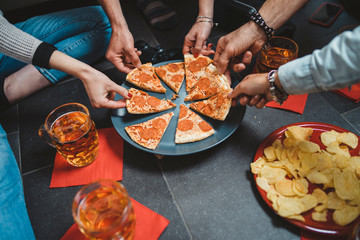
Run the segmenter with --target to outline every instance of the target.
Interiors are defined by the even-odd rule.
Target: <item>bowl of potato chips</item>
[[[314,122],[303,122],[288,125],[278,129],[269,135],[260,145],[251,164],[251,169],[259,192],[266,203],[279,215],[300,228],[321,234],[340,235],[346,235],[350,233],[356,222],[360,220],[360,173],[359,136],[347,130],[330,124]]]

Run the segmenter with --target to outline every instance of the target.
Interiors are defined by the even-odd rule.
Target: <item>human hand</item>
[[[126,106],[125,101],[130,98],[128,90],[121,86],[120,86],[111,80],[104,74],[94,69],[92,71],[84,75],[81,80],[84,84],[85,88],[91,103],[92,107],[97,108],[108,108],[112,109],[123,108]],[[116,93],[117,93],[124,97],[124,98],[116,101],[114,100]]]
[[[256,106],[259,109],[264,107],[267,102],[272,101],[272,97],[270,92],[269,85],[267,77],[267,73],[260,74],[251,74],[246,76],[235,88],[228,96],[233,99],[233,105],[236,105],[237,100],[242,105]]]
[[[110,41],[106,55],[106,58],[113,63],[118,70],[128,74],[134,67],[141,68],[141,62],[139,58],[141,52],[134,48],[134,40],[129,30],[128,29],[122,31],[118,33],[113,31],[111,36]]]
[[[183,50],[183,54],[191,53],[195,55],[200,55],[198,54],[207,55],[214,54],[215,52],[211,49],[212,45],[213,44],[206,45],[206,42],[211,32],[212,25],[208,22],[198,22],[194,24],[189,32],[186,36],[184,41]]]
[[[232,68],[234,71],[239,72],[245,69],[246,65],[250,64],[253,54],[257,53],[265,43],[266,39],[266,36],[262,29],[261,29],[253,22],[249,22],[236,30],[220,38],[218,42],[214,58],[214,63],[220,74],[230,70]]]

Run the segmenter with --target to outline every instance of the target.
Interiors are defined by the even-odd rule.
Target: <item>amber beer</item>
[[[56,136],[57,140],[52,142],[57,150],[70,164],[74,166],[81,167],[88,165],[93,162],[96,158],[98,154],[98,147],[99,143],[98,138],[98,134],[96,130],[94,122],[91,120],[87,123],[88,116],[82,112],[71,112],[65,114],[61,116],[52,124],[51,129],[51,135]]]
[[[288,62],[297,58],[298,52],[298,47],[296,43],[290,39],[282,37],[274,37],[270,39],[260,51],[257,59],[256,70],[257,73],[266,73],[272,70],[277,69],[282,65]]]
[[[91,119],[88,109],[84,105],[77,103],[69,103],[60,106],[53,110],[47,117],[44,124],[39,129],[39,136],[48,144],[56,148],[59,153],[72,165],[78,167],[83,167],[88,165],[96,159],[99,151],[99,145],[98,134],[94,123]]]
[[[129,197],[123,185],[115,181],[105,179],[103,180],[99,180],[82,188],[75,196],[72,209],[73,216],[81,232],[91,240],[113,240],[117,239],[125,240],[129,240],[133,239],[135,224],[135,217],[133,208]]]

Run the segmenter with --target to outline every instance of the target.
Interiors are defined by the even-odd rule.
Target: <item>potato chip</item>
[[[344,226],[350,223],[356,219],[360,214],[360,208],[347,205],[343,208],[338,210],[335,210],[333,214],[333,221],[339,225]]]
[[[295,196],[292,186],[293,181],[286,179],[283,180],[279,181],[275,183],[275,188],[281,195],[286,196]]]
[[[316,167],[318,162],[318,159],[314,157],[315,156],[311,153],[304,153],[302,157],[301,166],[308,167],[306,168],[312,169]]]
[[[256,161],[251,163],[250,165],[251,169],[251,172],[254,174],[259,174],[262,168],[266,162],[264,158],[260,157],[256,160]]]
[[[301,140],[300,140],[293,138],[286,138],[286,140],[285,138],[283,142],[284,146],[285,147],[297,147],[299,144]]]
[[[326,191],[325,193],[322,189],[319,188],[317,188],[313,190],[312,195],[317,198],[318,203],[325,204],[323,203],[327,203],[328,199],[328,195],[327,197]]]
[[[273,161],[277,159],[275,152],[275,148],[274,146],[270,146],[264,149],[264,154],[267,160],[269,161]]]
[[[357,147],[358,143],[358,137],[354,134],[350,132],[343,132],[338,135],[336,139],[338,142],[343,143],[349,146],[353,149],[355,149]]]
[[[285,179],[285,177],[287,173],[286,171],[280,168],[274,168],[267,165],[265,165],[261,170],[259,174],[259,176],[263,177],[267,179],[269,184],[274,184],[278,181]]]
[[[317,206],[318,202],[315,196],[308,194],[306,195],[305,196],[300,198],[300,202],[303,204],[304,208],[303,212],[307,211]]]
[[[275,202],[275,204],[277,200],[280,195],[275,189],[276,188],[272,185],[270,185],[270,189],[267,193],[267,197],[269,200],[270,201],[273,203]]]
[[[325,204],[321,204],[315,207],[314,210],[316,212],[322,212],[328,208],[328,204],[327,203]]]
[[[345,170],[334,175],[334,183],[335,191],[338,196],[339,197],[344,200],[352,200],[360,196],[360,183],[356,176],[354,172],[352,171]]]
[[[304,212],[304,206],[298,198],[294,198],[281,196],[277,199],[278,212],[280,216],[286,217],[294,215],[297,215],[303,212]]]
[[[300,221],[305,222],[305,218],[301,215],[291,215],[293,216],[288,216],[287,218]]]
[[[312,215],[311,216],[314,221],[326,222],[327,220],[327,210],[320,212],[312,212]]]
[[[308,141],[301,141],[299,144],[299,148],[303,151],[309,153],[314,153],[320,151],[320,148],[318,144]]]
[[[327,146],[331,143],[333,142],[337,142],[337,140],[336,139],[339,134],[339,133],[333,130],[332,130],[330,131],[329,131],[321,133],[320,138],[322,143],[326,146]]]
[[[320,184],[326,184],[330,182],[326,175],[321,172],[319,172],[315,170],[311,170],[306,176],[306,177],[311,183]]]
[[[265,191],[268,192],[270,190],[270,186],[267,179],[263,177],[257,177],[256,180],[257,185]]]
[[[313,129],[311,128],[296,126],[291,126],[286,129],[290,132],[291,136],[295,139],[302,140],[309,140],[313,132]]]
[[[328,195],[328,208],[330,209],[334,209],[336,210],[344,208],[346,204],[344,200],[338,197],[336,193],[334,192],[329,192]]]
[[[317,164],[315,168],[315,170],[320,171],[322,171],[333,167],[332,160],[332,155],[329,153],[325,151],[321,151],[321,152],[313,154],[313,157],[317,159]]]
[[[293,191],[296,195],[301,197],[306,195],[308,192],[308,184],[305,184],[303,180],[302,182],[300,179],[293,179],[293,182],[292,187]],[[307,182],[306,178],[305,181]]]
[[[347,151],[343,148],[340,148],[340,146],[338,142],[334,142],[330,143],[327,147],[326,150],[331,153],[336,154],[342,155],[346,157],[350,158],[351,156],[348,150]]]

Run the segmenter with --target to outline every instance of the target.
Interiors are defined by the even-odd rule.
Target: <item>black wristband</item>
[[[49,69],[49,61],[52,54],[57,48],[54,46],[48,43],[44,42],[42,42],[38,47],[35,52],[33,57],[32,64],[36,66]]]
[[[268,39],[270,39],[274,34],[274,29],[268,26],[267,25],[261,15],[256,11],[250,15],[250,19],[253,21],[263,29]]]

